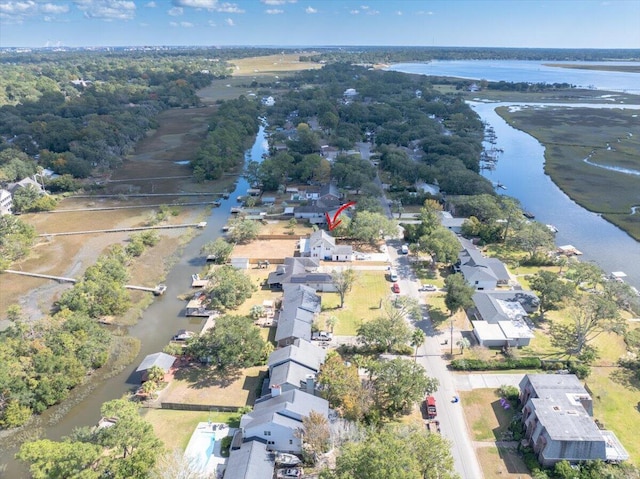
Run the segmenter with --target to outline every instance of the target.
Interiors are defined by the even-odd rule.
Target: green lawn
[[[362,323],[374,318],[380,314],[380,300],[391,297],[390,283],[386,280],[384,271],[356,271],[357,279],[351,291],[346,295],[344,307],[339,309],[340,299],[338,293],[322,293],[322,306],[323,312],[319,321],[319,327],[324,327],[323,320],[330,316],[336,316],[338,320],[334,330],[335,335],[356,335],[356,331]]]
[[[198,423],[210,421],[218,423],[225,423],[236,428],[239,424],[239,413],[228,413],[197,411],[186,411],[162,409],[147,409],[142,412],[143,417],[152,424],[154,431],[168,450],[179,449],[181,452],[185,450],[190,438]]]

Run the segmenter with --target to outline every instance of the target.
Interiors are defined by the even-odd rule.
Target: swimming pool
[[[233,435],[236,429],[230,429],[227,424],[202,422],[198,424],[191,437],[184,454],[189,461],[190,466],[193,471],[204,474],[217,474],[222,472],[227,459],[221,456],[221,442],[224,437]]]

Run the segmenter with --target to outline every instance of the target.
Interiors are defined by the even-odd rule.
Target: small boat
[[[496,188],[501,188],[499,189],[507,190],[507,187],[503,184],[499,182],[496,183]]]
[[[290,466],[294,466],[301,463],[301,459],[296,456],[292,454],[287,453],[283,453],[277,452],[275,458],[275,462],[278,464]]]
[[[554,234],[556,234],[558,231],[557,227],[551,224],[546,224],[546,227]]]
[[[167,287],[165,284],[158,284],[155,288],[153,292],[154,295],[159,296],[163,295],[166,291]]]
[[[534,219],[535,217],[535,215],[534,214],[530,212],[525,210],[524,212],[523,210],[523,214],[526,218],[530,219]]]
[[[172,338],[173,341],[185,341],[194,337],[195,337],[195,333],[191,331],[188,331],[184,329],[180,329]]]

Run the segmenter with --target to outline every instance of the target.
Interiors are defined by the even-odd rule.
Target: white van
[[[390,279],[392,282],[396,282],[398,280],[398,276],[396,271],[394,270],[390,270],[389,275],[390,275]]]
[[[408,244],[403,244],[401,248],[401,253],[406,255],[407,254],[409,253],[409,249]]]

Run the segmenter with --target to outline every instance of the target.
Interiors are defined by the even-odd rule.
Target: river
[[[68,435],[77,427],[95,425],[100,418],[100,407],[104,402],[122,397],[125,394],[134,390],[139,386],[133,373],[146,355],[161,351],[168,343],[171,337],[180,329],[198,330],[203,321],[197,318],[186,318],[185,313],[185,301],[179,300],[176,296],[189,290],[192,274],[200,273],[206,262],[200,251],[204,244],[222,235],[222,228],[228,221],[232,206],[237,206],[237,197],[245,195],[249,185],[244,178],[240,177],[233,192],[228,199],[222,201],[221,206],[212,210],[204,230],[189,242],[178,255],[176,263],[172,266],[166,278],[167,291],[164,296],[157,297],[143,313],[139,321],[129,329],[128,334],[140,340],[141,344],[140,352],[132,364],[119,374],[97,384],[95,379],[87,387],[93,388],[88,396],[67,411],[59,421],[54,419],[58,414],[59,406],[51,408],[40,416],[42,424],[54,423],[46,426],[45,437],[54,440],[58,440]],[[0,451],[0,464],[7,464],[6,470],[0,473],[0,477],[14,479],[22,477],[29,477],[27,469],[13,458],[18,449],[12,448]],[[245,163],[250,160],[261,162],[264,153],[268,152],[268,144],[265,135],[265,126],[261,126],[251,149],[245,153]],[[71,395],[80,393],[83,386],[76,390]]]
[[[556,237],[556,245],[571,244],[583,253],[582,260],[596,262],[605,272],[622,271],[627,274],[626,282],[640,289],[640,244],[624,232],[598,215],[579,206],[557,187],[544,172],[544,147],[533,137],[508,125],[494,110],[498,107],[525,103],[486,103],[474,101],[469,103],[484,121],[494,129],[497,137],[495,147],[503,150],[499,157],[494,170],[483,170],[483,175],[493,182],[502,184],[509,188],[503,193],[518,199],[526,210],[532,212],[538,221],[555,226],[558,230]],[[443,61],[424,64],[401,64],[390,66],[390,70],[420,74],[494,80],[540,82],[565,82],[577,85],[589,85],[597,89],[616,91],[640,92],[640,74],[545,67],[542,62],[500,61]],[[623,106],[614,104],[598,105],[569,105],[595,108],[614,108]],[[630,108],[640,108],[638,105],[624,105]]]
[[[592,88],[601,90],[618,91],[640,94],[640,73],[605,71],[555,67],[548,64],[589,65],[605,64],[611,65],[638,66],[638,62],[581,62],[559,61],[549,62],[505,60],[462,60],[460,61],[434,61],[427,63],[404,63],[392,65],[389,70],[418,74],[453,77],[478,80],[541,83],[567,83],[583,88]]]

